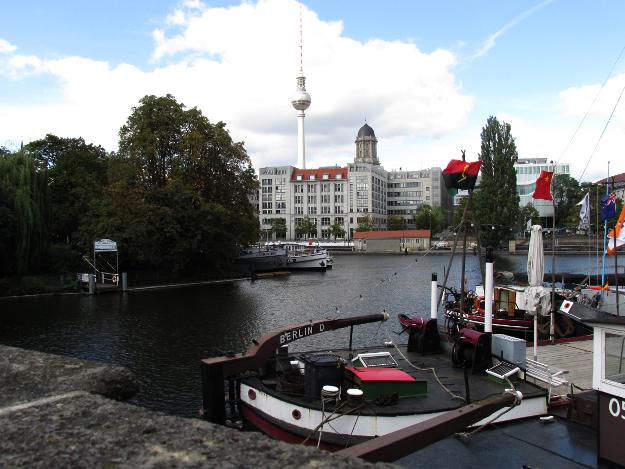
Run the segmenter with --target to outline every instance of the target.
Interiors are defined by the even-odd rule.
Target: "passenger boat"
[[[502,421],[540,415],[547,411],[547,395],[545,390],[521,378],[520,367],[512,362],[499,362],[490,353],[491,335],[463,329],[463,335],[454,347],[455,360],[448,349],[439,343],[436,320],[424,320],[424,327],[411,327],[408,346],[388,342],[373,343],[368,348],[352,348],[353,327],[357,325],[385,321],[389,318],[385,312],[371,315],[313,321],[285,327],[269,333],[257,340],[245,352],[232,356],[202,359],[203,401],[203,416],[216,423],[239,420],[277,439],[335,450],[356,444],[455,412],[463,413],[469,403],[483,412],[467,425],[483,423],[493,417],[501,407],[490,407],[492,396],[505,394],[506,410],[497,420]],[[289,352],[288,345],[298,339],[350,327],[350,343],[346,348],[300,353]]]
[[[286,249],[282,247],[272,245],[258,246],[243,250],[237,258],[237,264],[240,270],[250,273],[284,269],[288,263],[288,253]]]
[[[328,267],[328,254],[326,250],[314,247],[301,246],[301,245],[294,243],[282,244],[281,246],[287,250],[288,256],[286,267],[289,270],[320,270],[325,271]]]

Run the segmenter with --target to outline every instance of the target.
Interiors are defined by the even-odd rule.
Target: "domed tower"
[[[355,163],[368,163],[378,165],[380,164],[377,155],[377,141],[373,129],[366,123],[360,128],[355,142],[356,144],[356,154]]]
[[[303,73],[303,55],[302,51],[303,47],[302,41],[301,6],[300,9],[300,73],[297,79],[297,86],[295,94],[291,102],[292,106],[298,111],[298,167],[302,169],[306,169],[305,158],[304,119],[305,115],[304,111],[310,106],[311,98],[305,87],[305,77]]]

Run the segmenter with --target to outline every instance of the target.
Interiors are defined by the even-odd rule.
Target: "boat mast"
[[[602,260],[602,279],[601,286],[605,285],[605,259],[607,248],[607,220],[605,218],[604,223],[603,253]],[[608,175],[606,179],[606,196],[610,195],[609,194],[609,167],[610,163],[608,160]]]

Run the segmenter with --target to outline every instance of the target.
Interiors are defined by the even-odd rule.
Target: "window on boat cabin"
[[[603,368],[602,379],[624,386],[625,384],[625,333],[611,332],[605,331],[605,339],[603,350]]]

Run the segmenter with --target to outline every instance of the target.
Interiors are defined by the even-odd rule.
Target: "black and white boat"
[[[267,245],[263,246],[259,245],[242,251],[237,259],[237,264],[242,271],[246,273],[251,273],[276,270],[285,269],[288,263],[288,253],[285,247]]]

